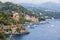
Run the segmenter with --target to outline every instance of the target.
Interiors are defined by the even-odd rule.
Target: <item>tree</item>
[[[21,28],[17,28],[16,31],[20,33]]]
[[[3,34],[4,33],[0,33],[0,40],[5,40],[5,38]]]

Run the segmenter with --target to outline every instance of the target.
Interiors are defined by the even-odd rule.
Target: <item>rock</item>
[[[10,40],[8,37],[6,40]]]
[[[26,30],[21,30],[20,33],[23,34],[28,34],[30,33]]]

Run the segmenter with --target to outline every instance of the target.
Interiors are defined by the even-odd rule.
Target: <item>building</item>
[[[38,17],[32,14],[25,14],[25,16],[24,16],[26,20],[28,20],[34,22],[39,22]]]
[[[15,12],[13,12],[13,19],[17,21],[19,21],[19,13]]]

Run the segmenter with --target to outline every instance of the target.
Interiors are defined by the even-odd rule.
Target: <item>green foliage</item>
[[[26,20],[24,18],[21,14],[22,13],[27,13],[25,14],[30,13],[31,13],[31,12],[23,7],[23,6],[15,4],[8,2],[4,3],[0,2],[0,23],[7,25],[9,24],[10,26],[11,23],[15,24],[19,23],[17,24],[21,24],[25,23]],[[18,12],[20,17],[20,21],[16,22],[12,17],[13,14],[12,11]]]
[[[7,25],[9,25],[7,24],[11,25],[11,23],[14,24],[24,24],[26,22],[30,22],[30,21],[25,19],[23,15],[22,17],[22,13],[28,14],[32,14],[33,13],[22,6],[17,4],[16,4],[8,2],[4,3],[0,2],[0,23]],[[18,12],[20,17],[19,21],[15,21],[12,17],[13,14],[12,11]],[[37,14],[33,14],[36,16],[41,17],[41,15],[39,15],[39,12],[38,14],[36,10],[33,12]]]
[[[19,31],[23,28],[17,28],[16,31],[19,32],[21,32]]]
[[[33,6],[32,11],[33,12],[36,14],[42,13],[44,17],[45,16],[49,16],[48,17],[50,20],[53,16],[55,19],[60,19],[60,12],[59,11],[55,11],[46,9],[42,8],[44,9],[40,8],[34,8]],[[45,11],[46,10],[48,11]],[[57,15],[58,15],[58,16],[57,17]],[[40,15],[40,17],[41,17],[41,16]]]
[[[5,38],[3,34],[4,33],[0,33],[0,40],[5,40]]]

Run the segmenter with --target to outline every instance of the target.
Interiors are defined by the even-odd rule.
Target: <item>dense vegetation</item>
[[[20,17],[20,21],[18,22],[17,23],[18,23],[22,24],[26,21],[28,20],[25,20],[21,13],[27,13],[25,14],[30,13],[32,13],[30,11],[23,7],[23,6],[12,3],[8,2],[4,3],[0,2],[0,24],[6,24],[4,25],[12,24],[10,23],[16,24],[16,23],[16,21],[12,18],[12,13],[13,15],[12,11],[18,12]]]
[[[23,24],[27,21],[29,20],[26,20],[22,14],[23,13],[28,14],[32,12],[28,10],[27,9],[20,5],[8,2],[4,3],[0,2],[0,27],[4,25],[7,25],[8,26],[12,24],[15,25],[19,24]],[[14,20],[13,17],[13,12],[15,12],[19,13],[19,21]],[[1,32],[0,34],[0,40],[5,40],[5,38],[3,34]],[[22,27],[20,28],[15,29],[18,31],[26,29]],[[10,29],[7,29],[8,32]],[[3,29],[3,28],[2,27],[2,29]]]
[[[3,34],[4,33],[0,33],[0,40],[5,40],[5,38]]]
[[[45,16],[49,16],[47,17],[50,18],[54,17],[56,19],[60,19],[60,12],[56,11],[52,11],[48,10],[47,11],[39,9],[38,9],[34,10],[34,11],[39,14],[40,13],[41,13]]]

